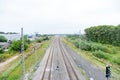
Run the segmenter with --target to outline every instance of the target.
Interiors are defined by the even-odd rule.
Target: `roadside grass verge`
[[[22,72],[21,68],[22,70],[21,62],[21,56],[18,57],[20,58],[18,58],[10,64],[11,66],[5,71],[0,75],[0,80],[21,80]],[[25,73],[28,73],[32,70],[33,66],[37,65],[35,63],[33,48],[32,44],[30,47],[32,47],[26,51],[25,52],[26,57],[25,58]],[[50,39],[49,41],[44,41],[42,45],[41,43],[41,45],[37,50],[36,52],[37,56],[37,63],[41,60],[44,55],[46,49],[50,43]]]
[[[63,41],[71,48],[86,59],[93,63],[94,64],[98,67],[105,73],[105,68],[107,63],[108,65],[108,63],[111,64],[111,66],[112,76],[111,80],[119,80],[120,78],[120,66],[117,64],[113,62],[112,63],[112,65],[111,63],[112,59],[113,61],[113,56],[116,60],[116,57],[120,56],[119,52],[119,47],[114,47],[110,45],[106,45],[110,47],[109,49],[112,48],[118,49],[118,51],[115,51],[118,53],[113,54],[111,53],[107,55],[110,55],[109,60],[101,58],[99,58],[93,55],[97,55],[95,54],[91,51],[88,51],[82,50],[76,47],[72,40],[71,40],[67,38],[63,38]],[[101,51],[98,53],[103,53]]]

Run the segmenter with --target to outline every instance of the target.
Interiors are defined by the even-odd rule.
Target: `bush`
[[[85,41],[81,41],[80,43],[80,47],[82,50],[91,51],[91,47],[90,43],[88,43]]]
[[[103,44],[94,43],[90,43],[91,47],[91,51],[93,51],[100,50],[104,52],[108,52],[109,50],[107,47],[102,45]]]
[[[10,50],[17,51],[21,51],[21,40],[17,40],[19,41],[13,41],[10,47]],[[29,46],[25,43],[27,42],[24,42],[24,49],[25,51],[28,47]]]
[[[44,37],[43,37],[36,40],[37,42],[41,43],[42,41],[49,40],[48,36]]]
[[[4,51],[1,47],[0,50],[0,54],[4,53]]]
[[[79,44],[76,40],[74,43],[74,45],[78,48],[79,48]]]
[[[109,57],[110,56],[106,53],[100,50],[98,51],[93,52],[93,55],[99,58],[108,59]]]
[[[116,54],[117,52],[118,51],[114,48],[113,47],[110,53],[112,54]]]
[[[43,41],[40,39],[35,40],[40,43]]]
[[[32,42],[30,40],[26,40],[26,43],[30,44]]]
[[[5,59],[3,54],[0,54],[0,62],[4,61],[4,59]]]
[[[120,58],[116,58],[113,62],[119,65],[120,65]]]
[[[11,56],[11,55],[7,53],[5,54],[0,54],[0,62],[4,62],[3,61]]]
[[[96,51],[100,50],[104,52],[109,52],[109,49],[105,46],[104,46],[101,44],[90,42],[86,41],[82,41],[81,39],[80,44],[80,48],[83,50],[90,51],[94,51],[98,50]],[[76,40],[74,43],[74,45],[78,48],[79,48],[79,44]]]
[[[4,36],[0,36],[0,42],[7,42],[7,40]]]
[[[47,36],[43,38],[44,42],[46,40],[49,40],[48,36]]]

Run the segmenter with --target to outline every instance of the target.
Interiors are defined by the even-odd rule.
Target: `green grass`
[[[76,47],[70,39],[68,39],[64,38],[63,40],[68,46],[74,50],[79,54],[83,56],[83,57],[91,62],[101,69],[104,73],[105,71],[106,64],[109,64],[107,63],[111,64],[111,68],[113,77],[112,76],[111,80],[119,80],[120,78],[120,66],[115,63],[112,62],[112,65],[110,60],[114,60],[112,59],[108,60],[97,58],[99,57],[94,56],[92,52],[90,51],[88,51],[82,50]],[[110,45],[105,45],[104,43],[104,46],[109,46],[109,49],[112,50],[111,48],[115,48],[117,51],[116,52],[118,53],[112,54],[108,54],[110,55],[116,59],[116,57],[120,56],[120,53],[119,55],[120,48],[119,47],[115,47]]]
[[[85,71],[86,70],[81,69],[83,68],[78,67],[79,70],[86,80],[89,80],[89,78]]]
[[[17,60],[12,62],[10,67],[0,75],[0,80],[21,80],[22,73],[21,70],[22,72],[21,68],[22,70],[21,63],[21,58],[20,56]],[[34,55],[33,51],[30,49],[29,49],[25,52],[28,52],[25,54],[28,54],[26,58],[25,59],[25,72],[28,73],[30,72],[33,67],[34,65],[35,67],[35,62]],[[50,42],[51,41],[45,41],[37,51],[36,53],[37,55],[37,63],[41,60],[44,55],[46,49]]]

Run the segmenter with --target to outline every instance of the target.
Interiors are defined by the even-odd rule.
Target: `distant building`
[[[0,47],[4,49],[8,49],[8,48],[10,45],[10,43],[6,42],[0,42]]]
[[[27,35],[27,39],[31,41],[33,41],[35,38],[35,36],[33,35]]]
[[[16,40],[20,40],[21,35],[19,34],[0,34],[0,35],[5,37],[8,41],[8,42],[11,41]]]

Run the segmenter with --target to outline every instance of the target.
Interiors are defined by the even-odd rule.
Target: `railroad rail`
[[[72,58],[65,49],[60,39],[59,40],[59,44],[61,51],[62,54],[65,62],[68,73],[70,80],[80,80],[80,79],[79,75],[78,70],[77,70],[75,65],[76,65],[73,60]]]
[[[43,59],[39,65],[39,67],[35,73],[33,77],[33,80],[82,80],[79,75],[80,75],[79,72],[79,71],[74,61],[67,51],[64,47],[64,46],[61,40],[59,39],[61,38],[55,38],[52,42],[52,43],[48,49],[47,50],[45,55]]]

